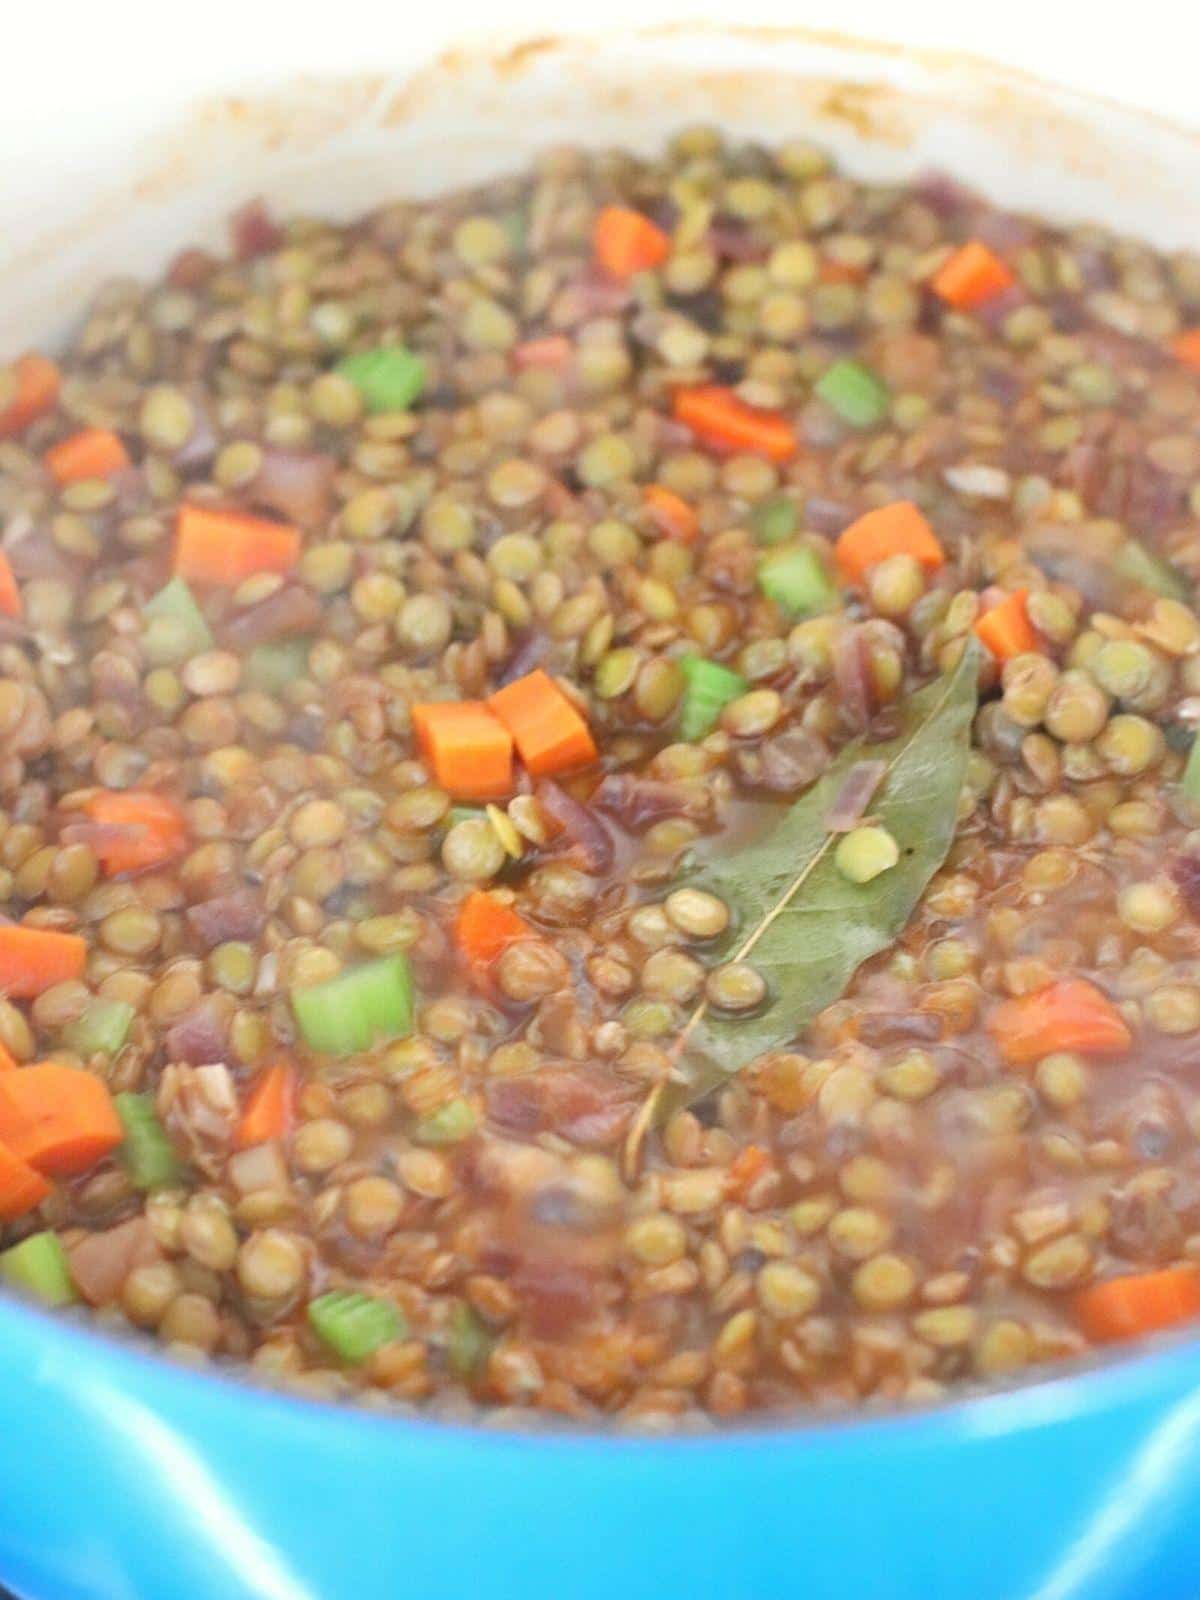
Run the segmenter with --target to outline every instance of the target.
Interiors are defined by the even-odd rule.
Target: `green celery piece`
[[[1141,586],[1163,597],[1186,603],[1191,599],[1189,586],[1181,575],[1166,561],[1152,552],[1137,539],[1128,539],[1115,556],[1113,564],[1118,575],[1127,581]]]
[[[272,695],[279,695],[291,682],[309,677],[309,656],[311,641],[306,637],[297,636],[258,645],[250,653],[246,661],[244,677],[247,686]]]
[[[97,1053],[114,1055],[124,1046],[135,1011],[126,1001],[98,999],[89,1002],[81,1016],[64,1029],[63,1038],[65,1044],[85,1059]]]
[[[445,820],[445,825],[448,829],[464,821],[481,819],[487,816],[483,807],[475,807],[464,805],[455,805],[450,808]]]
[[[11,1287],[52,1308],[68,1305],[77,1298],[71,1276],[66,1253],[57,1235],[49,1230],[32,1235],[0,1254],[0,1276]]]
[[[1193,741],[1181,780],[1181,786],[1184,793],[1193,801],[1200,805],[1200,734]]]
[[[214,640],[205,618],[188,585],[181,577],[174,577],[145,604],[142,611],[146,624],[142,639],[142,646],[148,661],[155,666],[177,665],[213,647]]]
[[[447,1352],[450,1367],[460,1379],[468,1380],[477,1374],[486,1363],[496,1342],[474,1310],[465,1302],[459,1301],[454,1305],[450,1319]]]
[[[335,977],[291,992],[292,1008],[304,1042],[315,1052],[336,1056],[347,1056],[368,1050],[378,1041],[406,1037],[412,1030],[414,1004],[412,974],[406,955],[398,952],[341,973]]]
[[[782,550],[765,558],[759,565],[758,585],[764,595],[775,602],[791,616],[812,617],[836,608],[840,600],[839,590],[815,550],[805,545]]]
[[[799,527],[799,513],[795,502],[783,497],[777,497],[759,504],[752,515],[752,529],[758,543],[767,546],[778,545],[794,537]]]
[[[834,363],[815,384],[815,393],[847,423],[860,428],[871,427],[884,419],[889,411],[890,399],[887,389],[874,373],[860,363],[849,359],[843,359]]]
[[[404,1338],[407,1332],[407,1324],[400,1310],[392,1303],[357,1292],[336,1290],[327,1293],[310,1302],[307,1312],[310,1325],[322,1343],[343,1360],[351,1364],[360,1364],[386,1344]]]
[[[521,211],[514,209],[501,214],[497,219],[508,239],[512,252],[518,255],[524,253],[528,240],[528,225],[525,214]]]
[[[409,409],[421,395],[426,379],[425,363],[405,346],[379,346],[374,349],[349,355],[339,363],[336,370],[358,389],[369,411],[373,413],[399,412]]]
[[[704,738],[715,727],[724,706],[748,691],[749,683],[744,677],[719,663],[691,654],[681,659],[680,666],[685,678],[685,689],[681,705],[679,732],[681,739],[691,742]]]
[[[419,1120],[413,1130],[413,1138],[419,1143],[427,1145],[442,1145],[460,1142],[471,1136],[476,1127],[476,1116],[469,1102],[460,1098],[451,1101],[435,1112]]]
[[[158,1117],[152,1095],[124,1091],[114,1096],[114,1105],[124,1129],[125,1138],[120,1150],[121,1159],[135,1187],[142,1190],[152,1190],[170,1187],[178,1181],[180,1170],[177,1158],[169,1138]]]

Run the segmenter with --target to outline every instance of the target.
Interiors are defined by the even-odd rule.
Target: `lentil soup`
[[[244,207],[227,258],[184,249],[159,284],[107,284],[57,357],[28,353],[0,372],[0,1227],[0,1275],[19,1291],[320,1397],[668,1426],[802,1408],[927,1399],[1200,1315],[1200,757],[1189,757],[1200,707],[1200,258],[1000,212],[940,175],[893,186],[852,182],[808,144],[766,150],[690,129],[655,162],[565,150],[488,189],[386,207],[346,227]]]

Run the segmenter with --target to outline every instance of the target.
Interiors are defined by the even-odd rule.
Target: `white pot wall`
[[[749,0],[735,9],[739,25],[846,27],[899,44],[864,48],[819,35],[670,27],[705,10],[702,0],[616,0],[566,16],[547,0],[443,0],[430,8],[352,0],[321,8],[285,0],[214,0],[183,13],[156,0],[61,0],[54,6],[21,0],[5,46],[0,114],[0,359],[62,330],[91,286],[113,270],[151,274],[180,242],[218,238],[222,216],[247,194],[262,193],[281,206],[349,213],[390,195],[480,179],[518,164],[543,144],[571,139],[652,146],[672,126],[707,118],[764,140],[808,134],[832,145],[858,171],[900,173],[935,164],[949,167],[1005,203],[1076,217],[1095,217],[1172,244],[1200,244],[1200,141],[1163,122],[1068,92],[1071,87],[1131,99],[1200,123],[1193,68],[1199,25],[1177,1],[1143,0],[1136,11],[1012,0],[1004,7],[950,7],[945,0],[860,0],[849,19],[843,4]],[[948,52],[985,54],[1068,85],[1065,92]],[[561,41],[530,52],[477,43],[502,21],[509,38]]]

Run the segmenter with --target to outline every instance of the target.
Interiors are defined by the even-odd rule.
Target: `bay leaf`
[[[972,640],[955,667],[902,704],[900,732],[878,745],[857,740],[842,750],[821,779],[801,796],[762,842],[698,863],[687,881],[720,896],[735,913],[722,958],[749,961],[767,980],[769,1000],[752,1016],[724,1017],[702,1002],[675,1041],[675,1073],[662,1110],[693,1103],[764,1053],[788,1045],[845,990],[863,962],[890,946],[903,930],[954,840],[976,705],[980,651]],[[869,807],[873,818],[891,833],[901,849],[897,865],[865,884],[850,882],[836,867],[833,856],[839,836],[828,829],[830,811],[852,768],[864,760],[883,761],[886,771]]]

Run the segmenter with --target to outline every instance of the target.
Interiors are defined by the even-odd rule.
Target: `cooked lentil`
[[[59,403],[0,445],[0,516],[23,615],[0,619],[0,886],[11,921],[85,939],[83,969],[0,1001],[0,1043],[17,1063],[53,1061],[156,1108],[162,1147],[114,1149],[2,1227],[1,1248],[53,1229],[84,1301],[198,1360],[236,1359],[307,1392],[661,1422],[919,1397],[1086,1350],[1080,1288],[1200,1255],[1200,773],[1184,763],[1200,718],[1200,374],[1172,354],[1172,336],[1200,324],[1200,263],[1099,232],[1004,216],[951,183],[855,184],[808,145],[769,152],[693,129],[654,162],[565,151],[490,189],[395,204],[347,226],[295,219],[226,261],[187,251],[160,286],[107,285],[62,355]],[[893,950],[868,962],[808,1031],[650,1131],[639,1169],[621,1166],[622,1141],[699,1004],[743,1027],[771,998],[727,903],[685,881],[693,848],[750,846],[855,734],[888,739],[898,703],[956,661],[982,614],[1019,590],[1028,626],[1006,659],[985,665],[955,845]],[[600,761],[546,780],[523,746],[507,793],[462,792],[414,735],[412,707],[485,698],[538,668],[587,721]],[[1015,1066],[988,1031],[1000,1004],[1053,993],[1060,977],[1098,984],[1131,1045],[1106,1058],[1057,1037]],[[180,504],[288,524],[296,559],[167,589]],[[946,557],[887,550],[855,584],[834,581],[836,537],[863,511],[915,501]],[[1015,286],[974,309],[944,305],[929,284],[955,247],[978,235],[1005,239]],[[591,256],[593,218],[612,204],[634,207],[665,232],[662,259],[626,281],[605,277]],[[39,463],[47,448],[100,419],[121,438],[133,465],[57,487]],[[731,391],[748,434],[724,450],[673,415],[676,392],[705,384]],[[900,858],[868,809],[835,848],[846,882],[869,894]],[[290,995],[317,986],[361,1031],[352,1049],[315,1054]],[[337,1354],[339,1290],[372,1297],[378,1344],[359,1362]],[[94,820],[95,795],[165,797],[173,809],[130,827]],[[464,907],[483,893],[497,940],[481,973],[463,958]],[[697,655],[726,669],[718,700],[689,712]],[[649,515],[652,484],[695,514],[685,537]],[[777,412],[795,447],[757,450],[753,424]],[[821,378],[837,366],[872,402],[848,408]],[[170,1186],[137,1188],[159,1158]]]

